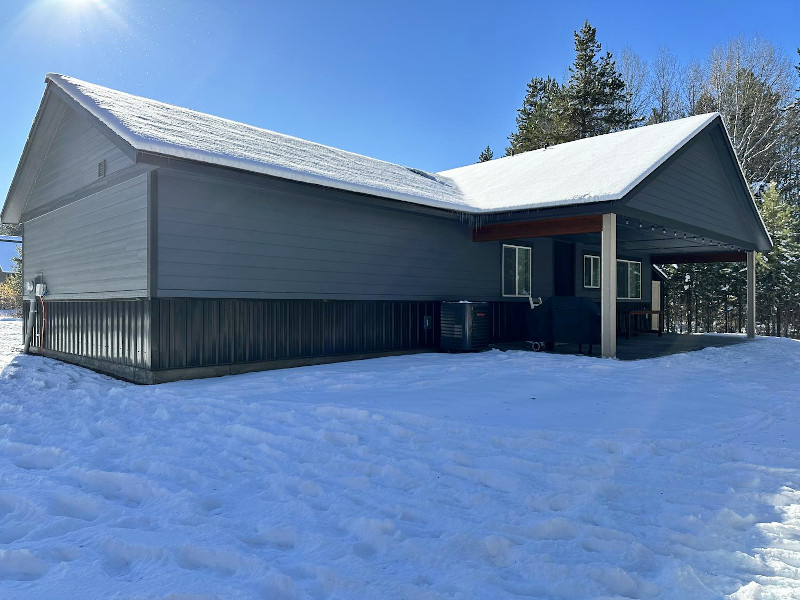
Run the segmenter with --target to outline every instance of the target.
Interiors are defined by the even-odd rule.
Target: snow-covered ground
[[[462,355],[425,354],[145,387],[134,386],[52,360],[19,354],[20,321],[0,318],[0,598],[160,598],[562,598],[799,598],[800,582],[800,342],[773,339],[638,362],[517,352]]]

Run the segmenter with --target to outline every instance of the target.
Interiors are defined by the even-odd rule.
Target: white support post
[[[616,214],[611,213],[602,215],[601,254],[601,353],[603,358],[616,358],[617,321],[616,310],[617,268],[617,255]]]
[[[747,251],[747,313],[746,330],[748,338],[755,338],[755,326],[756,318],[755,314],[756,296],[756,255],[755,251]]]

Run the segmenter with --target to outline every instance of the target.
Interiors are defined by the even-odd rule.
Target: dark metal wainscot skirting
[[[182,369],[214,365],[246,364],[332,356],[356,356],[370,354],[437,349],[439,345],[441,302],[411,301],[288,300],[182,299],[154,299],[153,326],[154,330],[153,369]],[[493,320],[492,341],[519,340],[524,331],[527,303],[495,302],[492,307]],[[429,328],[425,327],[425,316],[430,317]]]
[[[524,301],[491,302],[492,320],[492,328],[490,334],[490,340],[494,343],[523,341],[527,339],[527,316],[530,311],[529,301],[525,299]]]
[[[440,305],[436,302],[396,301],[204,299],[163,298],[153,301],[153,369],[162,373],[155,381],[313,364],[438,348]],[[429,316],[430,328],[425,328],[425,316]]]
[[[440,304],[436,302],[397,301],[197,299],[191,298],[157,298],[153,299],[45,300],[46,326],[42,340],[42,310],[38,308],[31,351],[86,367],[137,383],[149,383],[322,363],[438,348]],[[30,304],[26,301],[26,319]]]
[[[41,305],[37,314],[31,351],[138,383],[151,383],[220,375],[438,349],[440,326],[440,301],[398,301],[227,299],[165,298],[141,299],[78,300],[45,300],[46,322],[43,341],[41,334]],[[524,337],[524,314],[528,309],[527,303],[492,302],[492,341],[513,341]]]
[[[44,339],[42,339],[42,307],[38,300],[38,305],[31,346],[31,352],[77,364],[104,373],[139,383],[150,383],[151,354],[150,331],[151,300],[146,299],[80,300],[49,300],[45,298],[45,316]],[[26,327],[31,302],[26,300],[24,304],[24,324]]]

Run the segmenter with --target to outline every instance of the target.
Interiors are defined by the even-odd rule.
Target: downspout
[[[30,306],[30,310],[28,315],[28,319],[26,328],[26,332],[24,340],[23,353],[28,354],[29,352],[35,319],[37,310],[36,309],[36,296],[31,301]]]
[[[29,283],[29,286],[33,292],[26,330],[23,349],[23,353],[28,354],[32,340],[35,320],[37,312],[37,300],[44,297],[47,293],[47,288],[43,281],[41,274],[36,274],[34,281]],[[40,348],[43,344],[43,340],[40,340]],[[44,324],[42,333],[44,332]]]

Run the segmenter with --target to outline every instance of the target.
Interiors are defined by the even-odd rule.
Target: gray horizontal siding
[[[102,160],[106,160],[106,175],[113,173],[134,164],[129,158],[101,132],[70,108],[66,108],[60,124],[46,155],[26,205],[26,211],[29,212],[69,193],[82,188],[98,179],[98,163]]]
[[[736,239],[746,241],[752,238],[752,228],[732,188],[710,136],[710,132],[698,137],[672,162],[632,196],[626,204],[629,208],[688,224],[687,230],[697,227]]]
[[[281,188],[247,186],[160,168],[158,188],[158,294],[162,296],[378,299],[500,299],[500,244],[473,244],[470,226],[457,220],[393,210],[363,202],[353,203],[320,197],[320,191],[298,183],[290,193]]]
[[[24,263],[25,279],[30,280],[38,273],[42,274],[52,298],[70,298],[137,297],[147,293],[147,175],[140,175],[127,181],[82,199],[25,223],[24,228],[25,242]]]

